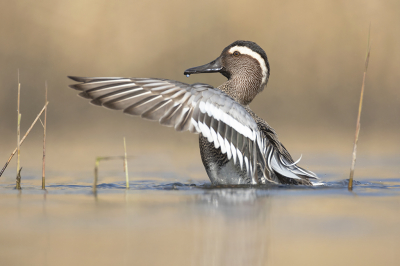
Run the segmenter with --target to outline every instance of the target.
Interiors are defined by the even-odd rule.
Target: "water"
[[[204,178],[188,180],[182,172],[145,171],[131,174],[130,190],[126,190],[123,174],[103,173],[95,196],[92,192],[91,176],[66,180],[61,178],[48,180],[46,193],[40,189],[40,178],[33,176],[23,179],[23,191],[13,190],[14,184],[10,179],[0,180],[0,259],[1,265],[398,265],[400,244],[400,178],[389,174],[376,177],[365,175],[363,179],[357,179],[352,193],[347,190],[347,181],[333,172],[325,171],[324,185],[312,188],[291,186],[241,187],[214,187]]]

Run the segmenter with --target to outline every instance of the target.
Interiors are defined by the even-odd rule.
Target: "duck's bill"
[[[207,64],[201,66],[190,68],[186,70],[185,69],[184,75],[198,74],[201,73],[210,73],[219,72],[222,70],[222,66],[220,57],[218,57],[218,58],[211,62]]]

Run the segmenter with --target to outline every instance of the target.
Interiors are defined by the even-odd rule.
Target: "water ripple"
[[[165,190],[168,191],[175,190],[190,193],[207,193],[214,190],[237,191],[249,190],[254,191],[259,195],[274,194],[314,194],[318,195],[325,194],[348,194],[347,185],[348,187],[348,179],[339,180],[319,183],[318,186],[309,187],[307,186],[281,185],[261,185],[256,186],[252,185],[213,185],[209,182],[189,182],[185,181],[179,182],[163,182],[159,180],[147,179],[137,180],[129,182],[129,191]],[[360,180],[354,181],[354,188],[352,192],[358,195],[375,196],[381,196],[399,194],[400,190],[400,177],[393,179],[376,179]],[[92,193],[92,186],[86,183],[68,184],[57,183],[55,184],[49,184],[46,188],[49,193],[62,194],[76,194],[84,193],[82,194]],[[115,193],[126,190],[125,182],[121,182],[101,183],[97,185],[97,193]],[[15,189],[15,185],[7,184],[0,184],[0,193],[14,193]],[[25,193],[38,193],[42,188],[31,185],[24,185],[22,191]]]

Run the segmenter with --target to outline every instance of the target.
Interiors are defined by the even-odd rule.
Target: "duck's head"
[[[192,74],[220,72],[223,75],[228,78],[228,83],[236,90],[250,90],[255,93],[251,93],[252,97],[244,102],[250,102],[255,95],[262,91],[267,83],[270,73],[270,68],[267,56],[264,50],[260,46],[253,42],[249,41],[236,41],[225,48],[218,58],[207,64],[197,67],[187,69],[184,73],[187,76]]]

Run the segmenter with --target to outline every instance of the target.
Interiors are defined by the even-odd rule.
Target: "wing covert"
[[[120,110],[127,114],[140,116],[145,119],[156,121],[165,126],[173,127],[178,131],[189,131],[193,133],[201,133],[212,143],[231,159],[240,165],[241,169],[245,166],[248,173],[253,179],[253,183],[257,183],[255,176],[258,162],[265,168],[265,163],[263,153],[265,146],[256,122],[246,109],[223,92],[206,84],[197,83],[192,85],[171,80],[147,78],[99,78],[68,77],[73,80],[81,83],[70,85],[70,87],[80,91],[79,96],[90,99],[92,104],[106,107],[111,109]]]

